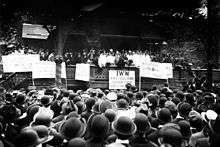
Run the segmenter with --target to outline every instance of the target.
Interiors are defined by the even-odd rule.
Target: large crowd
[[[149,61],[164,63],[172,63],[174,67],[181,66],[182,69],[190,69],[192,65],[187,61],[183,58],[176,58],[171,55],[172,54],[165,53],[161,53],[151,52],[147,50],[131,50],[111,49],[81,49],[76,52],[69,51],[65,51],[63,55],[63,61],[68,65],[74,65],[78,63],[84,63],[93,64],[100,67],[119,66],[117,67],[133,66],[138,67],[146,62],[151,62]],[[54,61],[55,57],[55,53],[54,51],[50,51],[46,49],[41,48],[37,50],[26,48],[28,49],[21,49],[8,51],[2,54],[4,55],[37,54],[41,55],[40,56],[40,60],[45,61]]]
[[[220,137],[220,100],[218,94],[210,92],[205,89],[194,89],[174,90],[170,89],[168,84],[164,84],[164,87],[158,89],[155,85],[149,91],[140,91],[134,86],[128,83],[125,90],[96,89],[92,88],[74,91],[63,88],[60,89],[56,87],[38,90],[34,87],[29,87],[29,89],[24,89],[10,91],[6,91],[4,88],[0,88],[1,97],[0,102],[0,146],[3,147],[101,147],[180,147],[214,147],[219,145]]]

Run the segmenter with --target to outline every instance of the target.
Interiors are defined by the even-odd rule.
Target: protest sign
[[[173,71],[172,64],[170,63],[165,63],[151,62],[147,62],[143,65],[141,65],[140,70],[140,76],[142,77],[146,77],[160,79],[164,79],[173,78]]]
[[[126,89],[125,85],[128,83],[129,83],[133,85],[135,85],[135,71],[121,70],[109,70],[109,89]]]
[[[76,64],[75,79],[75,80],[88,81],[90,80],[90,64]]]
[[[44,78],[55,78],[56,70],[56,63],[48,61],[41,61],[39,62],[38,62],[34,64],[33,63],[32,77],[33,79]],[[62,68],[61,71],[61,78],[66,78],[66,67],[65,63],[62,63],[61,68]]]
[[[33,54],[29,55],[10,55],[2,56],[3,66],[3,70],[5,73],[8,72],[31,72],[32,70],[32,65],[35,63],[40,61],[40,56],[36,54]]]

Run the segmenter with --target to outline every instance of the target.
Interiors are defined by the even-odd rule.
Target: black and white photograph
[[[220,143],[220,0],[0,0],[0,147],[218,147]]]

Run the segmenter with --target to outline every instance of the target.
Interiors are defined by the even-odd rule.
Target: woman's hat
[[[113,101],[117,100],[117,94],[115,92],[111,92],[106,95],[106,96],[108,100]]]
[[[119,117],[116,121],[113,122],[112,127],[113,131],[119,134],[127,136],[133,135],[136,132],[137,128],[134,122],[129,118],[125,116],[123,116]]]
[[[204,121],[208,122],[212,120],[216,120],[216,119],[218,115],[215,111],[211,110],[207,110],[206,112],[202,112],[201,115]]]

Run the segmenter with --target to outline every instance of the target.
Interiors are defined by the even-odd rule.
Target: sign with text
[[[126,89],[125,85],[128,83],[131,83],[129,84],[135,85],[135,71],[119,70],[109,70],[109,89]]]
[[[49,32],[46,30],[47,29],[42,26],[44,25],[34,24],[28,24],[24,23],[23,25],[22,32],[22,37],[24,38],[39,39],[47,39],[49,35]]]
[[[140,67],[140,76],[142,77],[146,77],[160,79],[164,79],[173,78],[173,71],[172,64],[170,63],[163,63],[153,62],[150,62],[146,63]]]
[[[90,64],[85,64],[81,63],[83,64],[76,64],[75,79],[75,80],[88,81],[90,80]]]
[[[40,61],[40,56],[36,54],[34,56],[34,54],[32,55],[10,55],[2,56],[3,66],[3,71],[6,72],[31,72],[32,70],[32,65],[35,63]]]
[[[56,70],[56,63],[48,61],[41,61],[39,62],[38,62],[34,64],[33,63],[32,77],[33,79],[44,78],[55,78]],[[63,62],[61,66],[61,78],[66,78],[66,66],[64,62]]]

